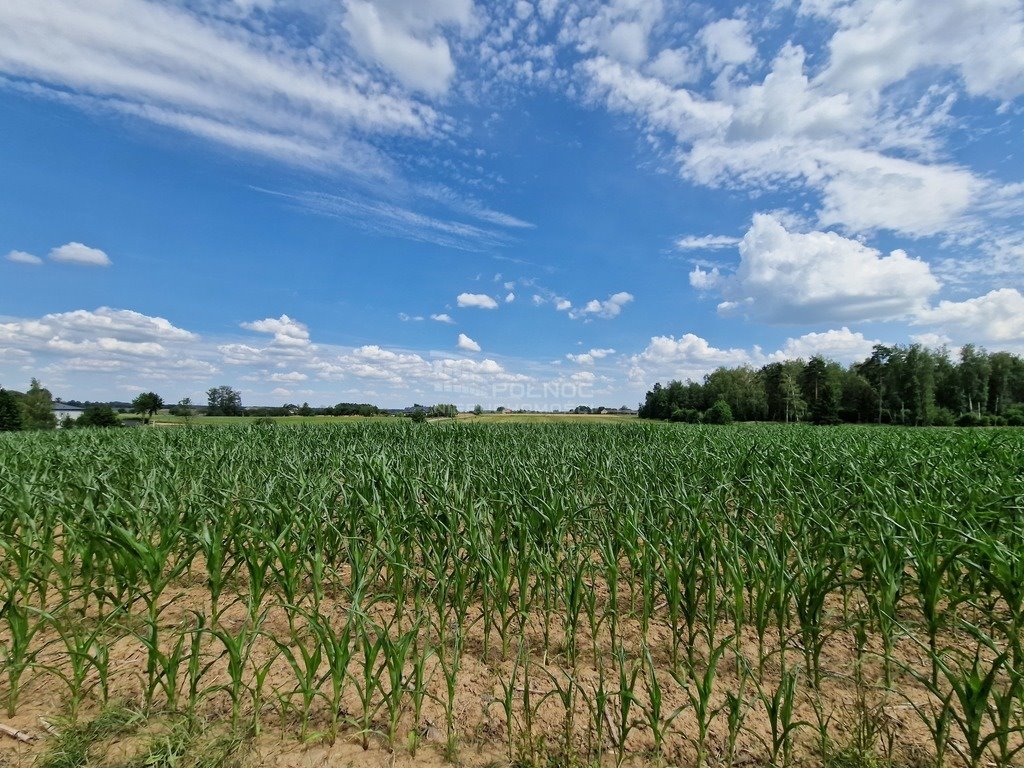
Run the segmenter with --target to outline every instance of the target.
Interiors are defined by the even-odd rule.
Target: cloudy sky
[[[963,344],[1024,352],[1024,4],[1019,0],[771,0],[736,4],[666,0],[89,0],[0,1],[0,385],[24,390],[33,374],[64,399],[124,399],[153,388],[169,402],[226,383],[242,390],[244,404],[357,401],[558,408],[584,403],[634,406],[654,381],[700,376],[713,368],[821,354],[846,362],[866,356],[874,343]]]

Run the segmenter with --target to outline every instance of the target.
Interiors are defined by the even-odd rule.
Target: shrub
[[[1005,417],[1007,426],[1024,426],[1024,406],[1014,406],[1007,409],[1005,413]]]
[[[115,427],[119,426],[117,416],[113,409],[107,405],[92,405],[87,407],[75,424],[76,427]]]
[[[700,413],[696,410],[688,408],[675,408],[670,415],[670,420],[674,422],[690,423],[692,424],[699,423],[700,419]]]
[[[728,424],[733,422],[733,416],[729,404],[723,399],[719,399],[705,412],[703,422],[709,424]]]
[[[0,388],[0,431],[17,431],[23,429],[23,421],[21,411],[17,401],[13,394],[4,389]]]

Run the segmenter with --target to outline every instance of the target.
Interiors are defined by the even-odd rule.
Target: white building
[[[58,428],[65,417],[75,421],[84,413],[84,409],[62,403],[54,403],[51,410],[56,419]]]

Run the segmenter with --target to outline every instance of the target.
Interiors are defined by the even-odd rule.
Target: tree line
[[[811,422],[816,424],[871,423],[925,426],[1024,426],[1024,358],[1008,352],[988,352],[971,344],[964,346],[955,359],[945,347],[935,350],[916,344],[905,346],[876,345],[867,359],[847,367],[821,356],[768,364],[758,369],[748,366],[716,369],[700,382],[672,380],[667,386],[655,384],[638,411],[641,418],[691,422],[706,421],[712,413],[716,421],[737,419],[747,421]]]
[[[101,427],[115,427],[121,424],[113,405],[109,403],[71,401],[67,402],[55,401],[50,390],[42,386],[36,378],[32,378],[29,389],[25,392],[0,388],[0,431],[45,430],[58,428]],[[164,405],[160,396],[152,392],[141,393],[129,404],[132,412],[140,415],[146,423]],[[84,406],[80,415],[76,419],[65,415],[59,422],[54,411],[55,405],[65,405]]]

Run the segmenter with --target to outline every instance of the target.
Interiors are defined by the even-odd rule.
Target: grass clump
[[[103,708],[94,718],[77,722],[61,721],[58,726],[58,734],[36,763],[39,768],[236,768],[243,764],[247,751],[248,740],[245,733],[233,730],[224,731],[196,718],[184,715],[170,714],[147,716],[140,710],[118,704],[112,704]]]

